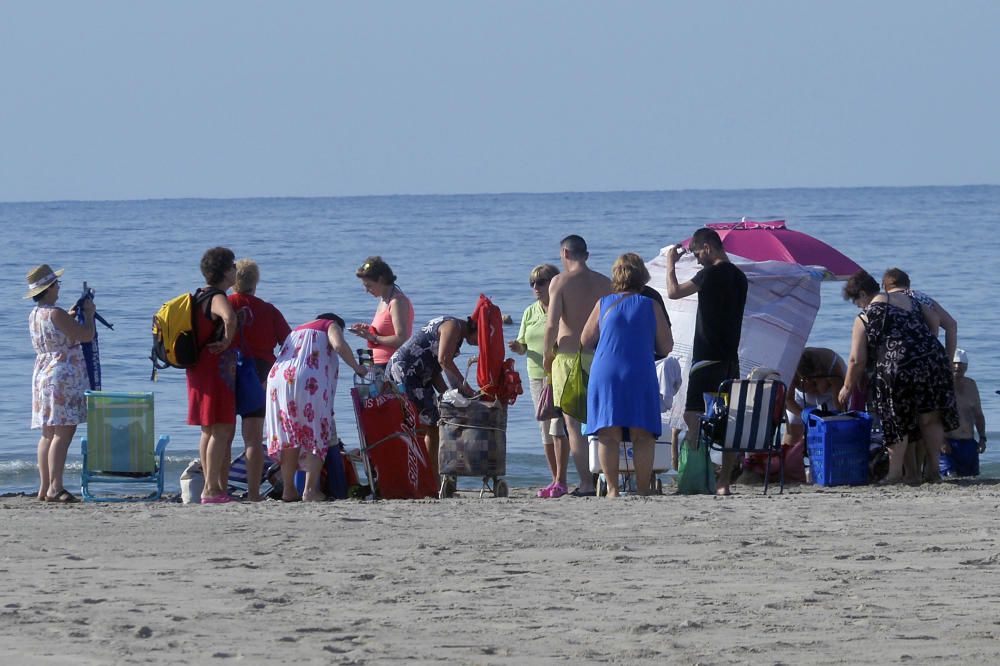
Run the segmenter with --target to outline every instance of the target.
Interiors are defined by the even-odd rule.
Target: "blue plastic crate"
[[[869,451],[872,420],[869,414],[862,412],[854,412],[846,414],[815,413],[810,409],[805,415],[807,449],[814,483],[823,486],[852,485],[863,485],[869,483]]]

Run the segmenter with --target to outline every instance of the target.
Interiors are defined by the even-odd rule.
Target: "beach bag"
[[[345,451],[341,441],[337,445],[331,446],[328,450],[321,473],[320,487],[323,493],[330,500],[338,500],[347,499],[348,495],[349,485],[345,463]],[[354,480],[356,486],[356,473]]]
[[[254,359],[248,357],[241,351],[237,351],[235,388],[236,412],[243,417],[258,411],[265,406],[266,397],[265,390],[258,376]]]
[[[180,295],[164,303],[153,316],[152,325],[153,344],[150,359],[153,365],[151,379],[155,379],[157,370],[172,367],[183,369],[193,367],[197,362],[200,349],[197,344],[197,319],[194,315],[194,310],[216,295],[225,293],[218,289],[210,288]]]
[[[181,498],[183,504],[200,504],[201,498],[205,483],[204,475],[200,460],[196,459],[191,461],[182,473],[180,478]]]
[[[560,413],[558,409],[554,404],[552,388],[550,381],[546,378],[543,384],[535,414],[536,420],[541,421],[546,421],[558,417]]]
[[[587,422],[587,388],[589,376],[583,365],[582,351],[578,351],[576,358],[569,371],[559,406],[562,412],[582,423]]]
[[[507,405],[512,405],[516,402],[517,396],[523,394],[523,389],[520,375],[515,368],[515,362],[513,358],[507,358],[502,365],[501,383],[497,393],[497,399]]]
[[[711,461],[708,443],[703,442],[696,450],[692,450],[686,441],[682,443],[676,481],[678,494],[714,494],[716,488],[714,467]]]
[[[802,483],[807,482],[804,460],[805,456],[805,439],[803,438],[790,445],[783,445],[780,454],[776,453],[771,456],[769,468],[767,462],[768,455],[761,453],[749,454],[744,459],[742,467],[747,470],[764,478],[770,482],[778,482],[781,471],[781,458],[784,458],[784,478],[785,482]]]

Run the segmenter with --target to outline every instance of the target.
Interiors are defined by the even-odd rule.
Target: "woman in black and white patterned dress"
[[[944,432],[957,427],[958,421],[953,380],[944,347],[931,332],[933,317],[922,304],[903,292],[879,293],[878,285],[870,275],[862,271],[850,279],[844,289],[845,296],[864,310],[854,323],[851,352],[846,379],[840,397],[843,402],[861,381],[869,357],[874,361],[871,395],[881,421],[885,443],[892,452],[888,481],[920,482],[920,470],[907,468],[905,480],[903,465],[909,442],[922,437],[928,450],[923,479],[930,481],[940,481],[938,462],[941,449],[945,442]]]

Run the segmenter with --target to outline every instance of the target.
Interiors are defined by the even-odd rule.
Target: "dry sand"
[[[1000,484],[985,482],[917,488],[789,489],[784,496],[763,497],[748,487],[732,498],[682,497],[536,500],[523,490],[510,499],[457,498],[449,501],[201,506],[154,504],[52,506],[23,497],[0,500],[0,651],[4,664],[191,663],[386,663],[400,660],[461,663],[568,663],[789,664],[998,663],[1000,657]]]

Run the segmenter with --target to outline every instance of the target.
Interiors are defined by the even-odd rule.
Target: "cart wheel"
[[[494,492],[496,497],[508,497],[509,493],[509,488],[507,482],[503,479],[498,479],[495,483],[494,488]]]
[[[456,489],[455,481],[448,476],[442,476],[442,479],[439,491],[439,499],[445,499],[453,497]]]
[[[608,485],[606,479],[602,476],[598,478],[597,487],[598,496],[603,497],[607,496],[608,492]]]

